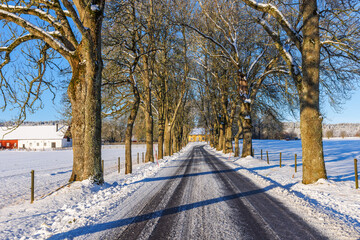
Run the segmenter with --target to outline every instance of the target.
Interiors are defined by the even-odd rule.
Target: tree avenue
[[[41,101],[41,94],[44,90],[53,89],[54,82],[48,80],[45,71],[56,65],[58,56],[66,59],[72,74],[67,90],[71,106],[71,131],[73,139],[74,159],[71,181],[91,178],[96,183],[103,183],[103,171],[101,167],[101,140],[102,118],[106,131],[117,128],[110,123],[122,124],[123,133],[105,139],[125,141],[125,174],[132,173],[132,143],[133,139],[146,142],[145,162],[153,162],[155,157],[154,141],[158,142],[158,155],[160,159],[178,151],[188,143],[188,135],[194,127],[204,128],[210,145],[220,151],[244,157],[253,155],[252,138],[281,138],[281,121],[290,116],[299,116],[301,129],[303,172],[303,183],[308,184],[327,177],[322,142],[322,129],[321,100],[326,98],[336,107],[348,96],[359,78],[359,5],[352,1],[319,1],[313,0],[296,2],[289,0],[266,3],[250,0],[177,1],[173,0],[116,0],[106,1],[35,0],[15,2],[1,1],[0,18],[5,30],[1,30],[0,48],[1,92],[3,100],[2,110],[6,108],[8,103],[17,105],[20,110],[19,123],[26,119],[26,112],[35,110],[35,101]],[[12,63],[11,57],[21,51],[22,44],[33,51],[25,54],[33,69],[31,77],[16,75],[12,79],[7,73]],[[18,85],[23,86],[20,91],[14,91]],[[238,143],[242,140],[242,152]]]

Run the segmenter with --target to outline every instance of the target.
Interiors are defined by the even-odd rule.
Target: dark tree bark
[[[158,159],[163,159],[164,147],[164,140],[165,124],[165,120],[163,119],[159,119],[158,128]]]
[[[302,65],[303,81],[299,87],[300,91],[300,125],[302,142],[303,166],[303,183],[306,184],[312,183],[321,178],[327,179],[323,153],[322,134],[322,118],[319,105],[319,77],[320,55],[319,19],[317,4],[317,0],[308,0],[302,2],[303,14],[303,26],[302,30],[303,34],[302,55]]]
[[[242,124],[240,119],[238,119],[238,131],[235,136],[234,139],[235,148],[234,157],[238,157],[240,156],[240,152],[239,141],[241,135],[243,131],[242,130]]]
[[[146,101],[145,102],[145,116],[146,136],[146,147],[145,162],[154,162],[153,149],[153,119],[152,112],[151,99],[151,95],[150,82],[147,80],[145,80],[145,85],[146,89],[145,96]]]
[[[135,122],[138,111],[140,104],[140,96],[136,86],[132,86],[134,95],[134,102],[129,115],[125,134],[125,174],[133,173],[132,172],[132,148],[131,150],[132,145],[132,141],[131,141],[133,133],[132,134],[134,124]]]
[[[223,149],[225,141],[225,122],[224,122],[225,120],[223,116],[222,116],[220,121],[219,130],[219,134],[217,146],[216,150],[219,151],[221,151]]]
[[[241,112],[240,117],[242,124],[243,136],[243,140],[242,157],[252,156],[252,125],[251,112],[251,108],[250,103],[245,102],[241,102]]]

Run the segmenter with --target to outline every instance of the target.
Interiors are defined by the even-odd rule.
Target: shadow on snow
[[[189,204],[186,204],[175,207],[164,209],[141,215],[122,219],[105,223],[101,223],[90,226],[86,226],[71,230],[67,232],[57,234],[50,237],[51,240],[58,239],[71,238],[80,236],[91,233],[95,233],[110,229],[126,226],[132,224],[150,220],[164,216],[186,211],[197,208],[235,199],[245,197],[252,195],[263,193],[275,187],[276,186],[272,185],[262,189],[258,189],[242,193],[239,193],[206,200],[193,203]]]

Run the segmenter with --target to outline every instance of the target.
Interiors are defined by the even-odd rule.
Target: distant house
[[[68,147],[72,147],[72,139],[66,136],[66,134],[69,128],[68,126],[56,124],[57,125],[49,125],[27,126],[20,126],[13,131],[6,127],[0,127],[0,148],[5,149],[18,149],[41,150]]]
[[[205,134],[205,129],[203,128],[194,128],[190,133],[188,138],[189,142],[205,142],[207,139],[206,132]]]

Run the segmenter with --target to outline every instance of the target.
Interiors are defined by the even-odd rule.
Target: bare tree
[[[289,69],[298,89],[300,101],[300,117],[303,157],[303,183],[311,183],[316,181],[321,178],[326,178],[326,173],[323,155],[322,138],[322,119],[319,107],[319,83],[320,49],[319,18],[316,0],[304,1],[300,4],[301,11],[298,16],[298,19],[302,19],[303,24],[301,28],[303,34],[302,38],[299,34],[290,24],[285,17],[277,7],[271,4],[264,4],[249,0],[243,0],[248,6],[272,16],[284,31],[290,40],[300,52],[302,57],[302,66],[301,70],[285,43],[280,40],[280,36],[270,27],[264,18],[258,19],[258,21],[264,28],[272,38],[281,55],[287,63]]]
[[[328,132],[327,130],[325,134],[328,139],[333,138],[331,137],[335,137],[334,136],[333,130],[328,130]]]
[[[17,2],[1,1],[0,8],[0,18],[5,25],[19,30],[13,29],[5,45],[0,48],[1,52],[7,53],[2,67],[9,62],[11,53],[20,45],[31,40],[41,40],[45,45],[44,51],[52,48],[68,61],[72,71],[72,76],[68,88],[68,92],[72,108],[72,125],[71,129],[73,138],[73,169],[70,181],[89,179],[97,183],[103,183],[103,174],[101,166],[101,75],[103,67],[101,53],[101,31],[105,1],[101,0],[89,1],[80,1],[57,0],[53,1],[23,1]]]
[[[345,131],[341,131],[340,134],[341,137],[344,138],[348,136],[347,132]]]

